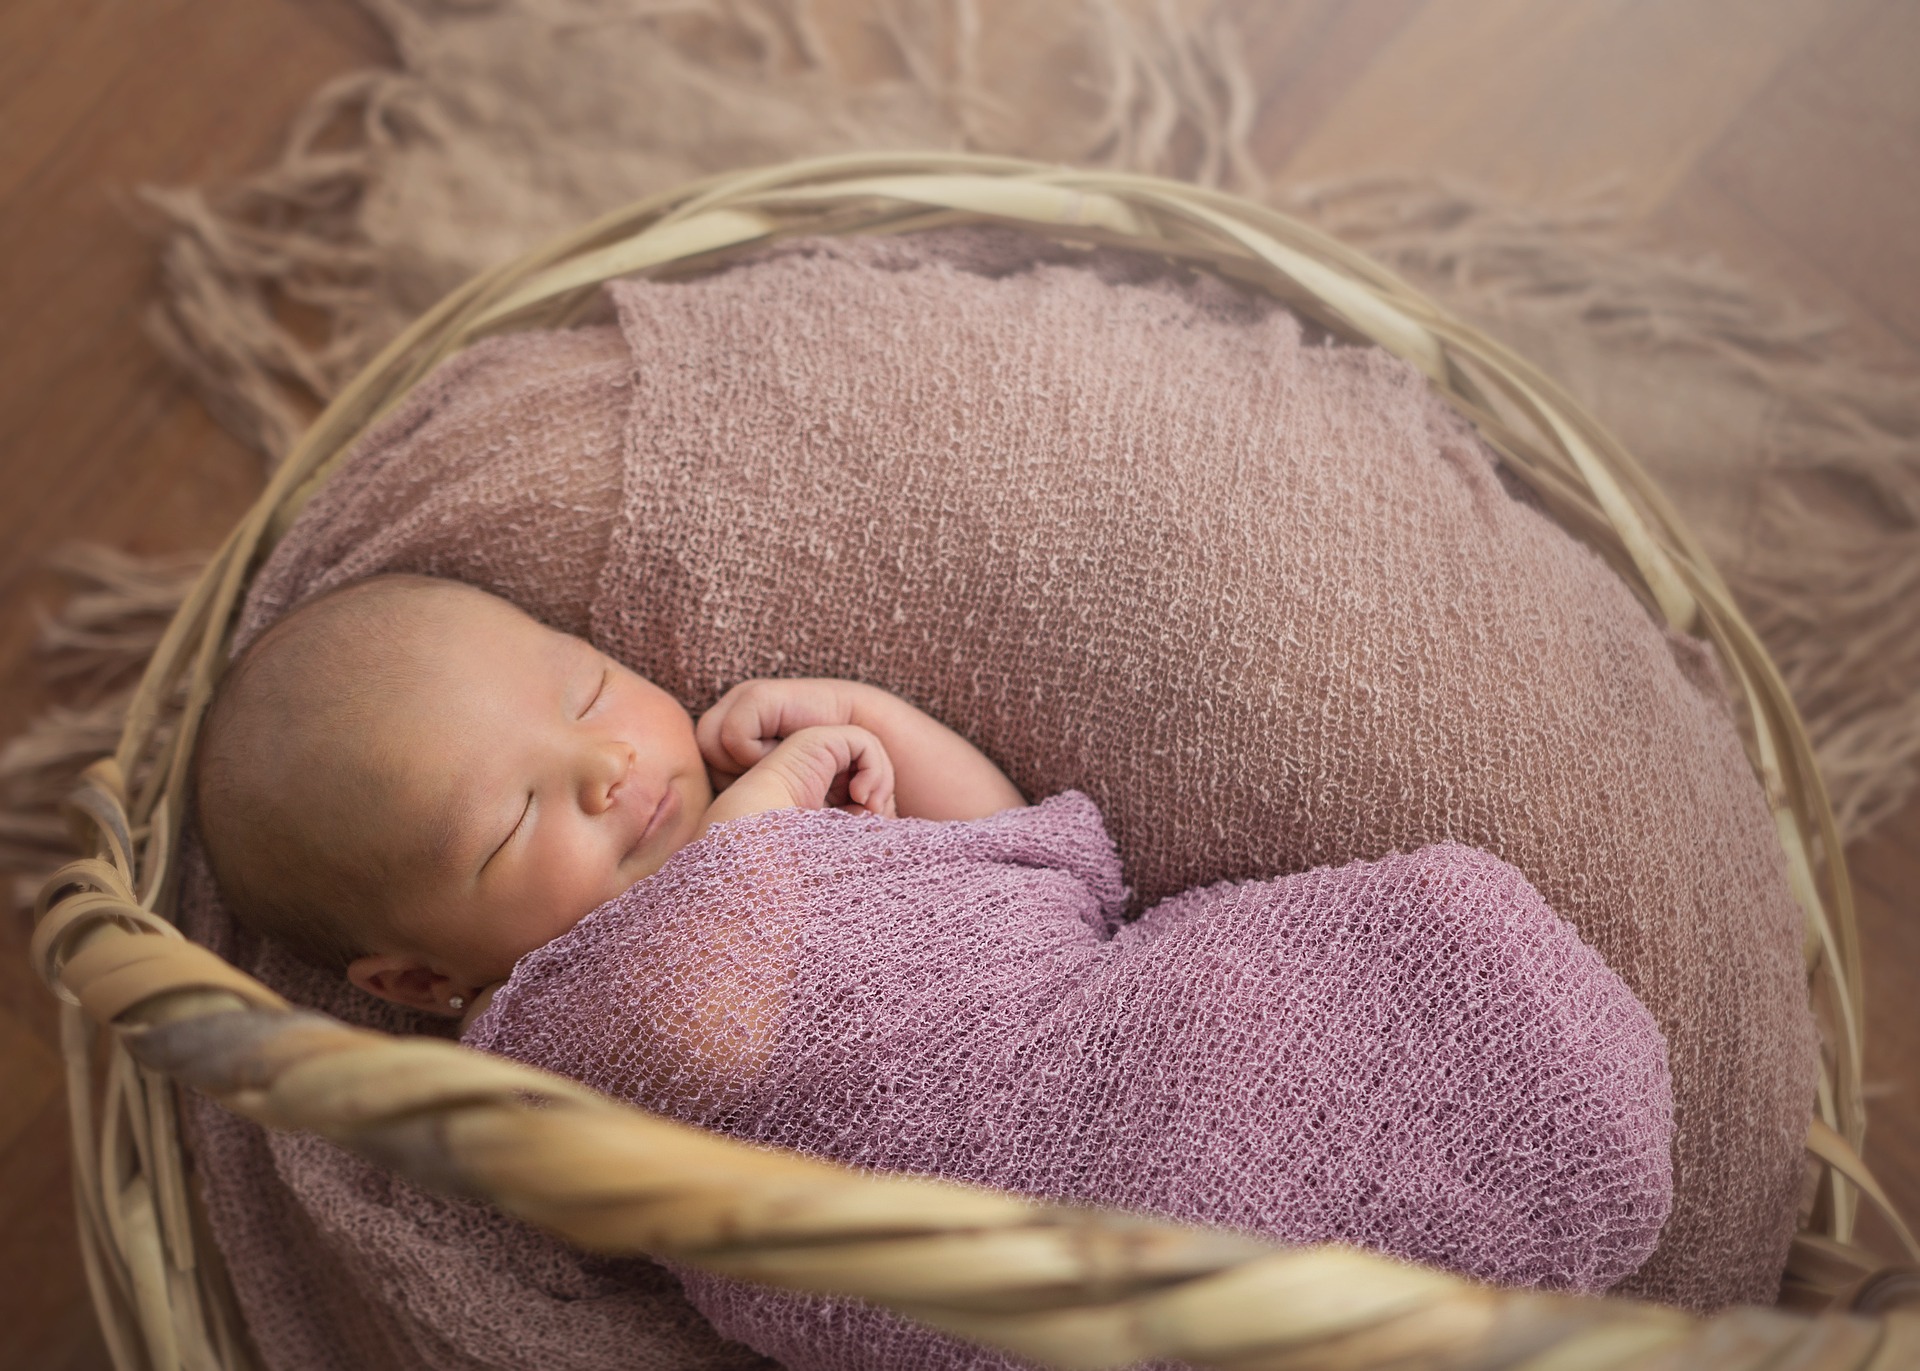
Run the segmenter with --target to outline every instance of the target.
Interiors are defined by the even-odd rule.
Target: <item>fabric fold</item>
[[[1599,1293],[1638,1267],[1652,1250],[1671,1203],[1671,1093],[1663,1039],[1646,1008],[1510,866],[1456,844],[1263,882],[1229,882],[1173,896],[1117,930],[1101,914],[1119,906],[1120,863],[1092,802],[1072,791],[1031,808],[957,824],[788,809],[727,823],[522,963],[464,1041],[575,1078],[651,1111],[753,1141],[879,1170],[932,1174],[1077,1204],[1122,1208],[1299,1243],[1340,1241],[1500,1283]],[[915,1371],[1007,1365],[1006,1359],[863,1304],[765,1289],[682,1269],[687,1293],[719,1331],[799,1371]]]

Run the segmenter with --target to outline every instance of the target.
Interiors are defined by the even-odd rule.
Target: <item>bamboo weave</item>
[[[650,1253],[781,1286],[858,1296],[1051,1366],[1097,1368],[1158,1356],[1230,1368],[1755,1366],[1894,1368],[1920,1364],[1915,1268],[1884,1268],[1853,1239],[1860,1196],[1881,1206],[1914,1260],[1920,1249],[1858,1156],[1862,1140],[1860,947],[1841,849],[1803,726],[1762,646],[1674,509],[1612,437],[1548,377],[1367,259],[1282,214],[1231,196],[1165,180],[960,154],[847,154],[714,177],[619,210],[467,282],[395,339],[320,415],[209,565],[154,652],[115,754],[91,767],[71,809],[82,852],[44,887],[30,955],[62,1006],[81,1244],[103,1330],[120,1368],[237,1368],[254,1364],[223,1274],[187,1191],[169,1081],[203,1091],[264,1124],[314,1130],[428,1183],[480,1196],[589,1248]],[[1815,1313],[1747,1307],[1702,1320],[1654,1305],[1502,1291],[1336,1246],[1292,1250],[1144,1218],[1057,1206],[926,1179],[869,1175],[704,1134],[609,1101],[575,1084],[438,1041],[388,1038],[298,1010],[174,929],[175,850],[192,745],[249,574],[356,438],[442,359],[492,332],[575,323],[612,276],[697,272],[740,248],[794,234],[901,232],[969,221],[1009,224],[1065,241],[1150,249],[1261,288],[1349,340],[1375,342],[1412,363],[1467,416],[1571,532],[1599,551],[1664,623],[1712,642],[1747,707],[1747,742],[1805,911],[1808,989],[1823,1028],[1823,1071],[1807,1143],[1822,1180],[1789,1262],[1782,1303]]]

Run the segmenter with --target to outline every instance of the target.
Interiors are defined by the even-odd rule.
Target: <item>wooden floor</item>
[[[1255,138],[1266,166],[1293,177],[1404,167],[1472,178],[1519,197],[1551,200],[1609,181],[1640,222],[1680,249],[1713,252],[1758,278],[1847,319],[1850,344],[1920,358],[1920,4],[1893,0],[1236,0],[1249,59],[1265,101]],[[126,186],[207,181],[261,166],[302,98],[332,74],[392,58],[381,31],[348,0],[7,0],[0,8],[0,313],[7,335],[0,377],[0,738],[14,733],[45,701],[32,658],[36,608],[60,594],[41,560],[62,539],[90,535],[143,551],[209,547],[236,518],[259,484],[256,466],[172,378],[137,328],[153,280],[152,251],[128,220]],[[65,1124],[50,1000],[24,969],[25,922],[9,919],[0,945],[0,1369],[106,1366],[87,1303],[68,1218]],[[1920,803],[1852,854],[1867,948],[1869,1075],[1876,1114],[1867,1156],[1909,1214],[1920,1216],[1920,807]],[[845,12],[853,0],[819,0],[818,9]]]

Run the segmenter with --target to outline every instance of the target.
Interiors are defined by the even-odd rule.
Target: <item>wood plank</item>
[[[0,14],[0,51],[20,55],[15,77],[0,90],[0,204],[44,218],[48,188],[75,182],[90,187],[125,176],[182,181],[235,174],[258,164],[283,134],[286,118],[328,75],[366,63],[390,60],[392,49],[378,25],[348,0],[281,0],[251,4],[238,0],[70,0],[57,6],[7,7]],[[207,81],[182,82],[181,71],[205,73]]]
[[[1604,183],[1635,216],[1661,204],[1705,149],[1737,118],[1756,92],[1835,10],[1834,0],[1748,0],[1744,3],[1674,3],[1670,0],[1483,0],[1473,4],[1434,3],[1421,10],[1356,81],[1281,169],[1285,179],[1312,179],[1373,170],[1446,171],[1532,202],[1561,200]],[[1864,0],[1839,0],[1841,7],[1857,7]]]
[[[24,457],[7,475],[19,528],[5,528],[6,540],[0,547],[0,595],[14,597],[22,579],[36,574],[51,546],[73,536],[122,541],[145,553],[216,544],[258,491],[263,474],[260,460],[199,414],[200,403],[129,322],[120,332],[101,336],[98,347],[84,360],[47,379],[38,411],[0,422],[8,448]]]
[[[1920,343],[1920,150],[1920,7],[1908,0],[1879,0],[1865,15],[1837,15],[1815,42],[1762,93],[1701,161],[1700,176],[1748,209],[1797,255],[1812,262],[1847,289],[1860,311],[1910,345]]]
[[[6,1102],[0,1110],[0,1156],[4,1156],[27,1131],[33,1119],[48,1105],[63,1106],[63,1065],[57,1049],[41,1040],[16,1009],[0,1002],[0,1043],[6,1046],[0,1053],[0,1101]]]
[[[55,1096],[27,1115],[27,1126],[13,1145],[0,1153],[0,1172],[6,1179],[0,1190],[0,1285],[8,1317],[0,1319],[0,1367],[39,1371],[109,1371],[111,1363],[84,1284],[72,1207],[65,1099]]]
[[[15,155],[12,193],[0,193],[0,310],[19,335],[38,339],[35,347],[13,349],[0,376],[0,450],[8,453],[9,512],[0,515],[0,594],[58,538],[84,532],[103,486],[168,459],[162,454],[135,454],[142,430],[179,396],[177,379],[139,333],[138,321],[154,280],[152,249],[126,217],[127,187],[139,180],[171,183],[223,178],[268,160],[292,111],[328,76],[378,58],[383,46],[342,47],[338,4],[261,6],[236,0],[191,5],[196,22],[183,22],[190,0],[157,7],[95,6],[126,22],[98,22],[62,33],[61,53],[83,39],[99,45],[58,64],[59,81],[32,84],[6,97],[0,120],[30,134],[9,145],[38,151]],[[67,68],[81,59],[98,63],[79,80]],[[181,83],[182,69],[206,73],[204,82]],[[197,522],[188,532],[197,541],[207,536]],[[134,397],[103,405],[102,396]],[[145,18],[125,21],[130,8]]]
[[[1238,0],[1224,9],[1242,39],[1238,54],[1254,81],[1261,103],[1249,138],[1255,157],[1263,169],[1284,167],[1392,39],[1401,33],[1427,4],[1427,0],[1371,0],[1366,5],[1331,4],[1318,0]]]

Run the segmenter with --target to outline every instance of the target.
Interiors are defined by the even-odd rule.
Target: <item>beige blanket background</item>
[[[399,66],[353,73],[315,92],[275,166],[235,186],[143,190],[167,224],[150,334],[194,381],[221,422],[273,464],[311,416],[400,327],[471,273],[618,205],[710,172],[850,148],[960,148],[1171,175],[1237,190],[1297,214],[1373,254],[1555,374],[1619,433],[1691,518],[1778,661],[1808,720],[1847,840],[1898,808],[1916,779],[1920,717],[1920,379],[1833,353],[1823,323],[1709,265],[1680,261],[1627,240],[1599,196],[1588,209],[1529,209],[1466,188],[1402,179],[1270,185],[1246,141],[1260,98],[1238,62],[1235,29],[1202,1],[1076,0],[1020,5],[968,0],[866,0],[816,12],[807,0],[359,0],[395,37]],[[106,678],[145,658],[191,567],[139,562],[96,548],[68,560],[83,590],[46,632],[59,671]],[[113,746],[122,702],[116,696],[91,709],[55,711],[0,751],[0,846],[51,858],[63,831],[52,810],[78,766]]]

